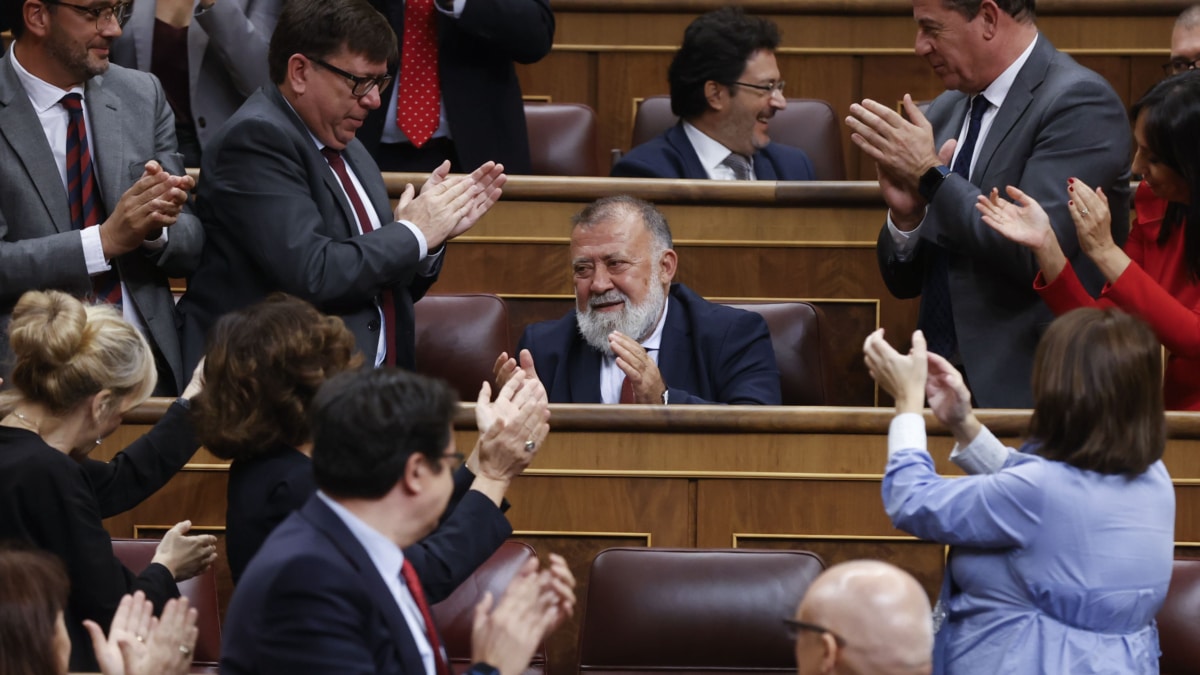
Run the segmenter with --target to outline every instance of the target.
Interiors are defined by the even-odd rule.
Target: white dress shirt
[[[381,143],[403,143],[408,142],[408,138],[399,128],[397,124],[398,97],[400,88],[400,74],[397,73],[390,97],[387,103],[385,122],[381,136]],[[436,0],[434,5],[440,13],[458,19],[465,8],[466,0],[453,0],[453,10],[448,10],[443,7],[444,0]],[[445,137],[450,138],[450,134],[444,104],[439,103],[440,110],[439,117],[439,125],[433,134],[431,138]],[[404,35],[397,35],[398,39],[402,43]]]
[[[712,138],[688,122],[683,121],[684,130],[691,144],[707,174],[709,179],[716,180],[738,180],[732,169],[723,162],[733,152],[718,141]],[[749,157],[750,169],[750,180],[757,180],[753,157]]]
[[[603,404],[616,404],[620,402],[620,394],[625,378],[625,374],[616,363],[616,355],[602,355],[600,378],[601,398]],[[663,311],[654,330],[648,338],[640,343],[654,363],[658,364],[663,327],[669,306],[669,299],[664,299]]]

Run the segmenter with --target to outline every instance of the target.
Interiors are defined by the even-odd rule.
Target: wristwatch
[[[927,170],[921,177],[918,184],[918,192],[927,202],[931,202],[934,195],[946,177],[951,173],[951,169],[944,165],[938,165]]]
[[[478,675],[500,675],[499,669],[485,662],[478,662],[471,665],[468,672]]]

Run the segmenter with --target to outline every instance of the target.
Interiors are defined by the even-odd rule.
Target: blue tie
[[[929,350],[955,361],[957,350],[957,338],[949,289],[948,268],[948,253],[943,249],[934,245],[930,253],[932,258],[929,274],[923,292],[924,309],[919,324],[926,336]],[[960,146],[951,171],[968,180],[983,117],[991,103],[981,95],[972,98],[970,105],[970,119],[966,136]]]

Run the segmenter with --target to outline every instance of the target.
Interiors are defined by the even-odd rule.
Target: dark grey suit
[[[72,228],[67,194],[37,114],[15,72],[10,55],[0,60],[0,325],[6,327],[13,305],[23,292],[36,289],[59,289],[81,297],[92,290],[79,233]],[[144,162],[154,158],[171,174],[183,173],[182,160],[176,151],[173,116],[159,82],[153,76],[113,65],[104,75],[94,77],[85,85],[95,169],[104,205],[111,211],[128,188],[142,175]],[[172,297],[167,277],[186,277],[198,263],[204,235],[197,218],[186,210],[169,230],[168,242],[162,249],[136,249],[113,260],[128,294],[144,323],[150,341],[155,345],[175,375],[175,389],[181,389],[185,381]],[[8,364],[7,332],[0,340],[0,363]]]
[[[204,153],[197,202],[207,236],[202,262],[179,305],[186,364],[196,364],[203,352],[207,332],[221,315],[256,302],[279,290],[306,299],[324,313],[342,317],[370,365],[378,352],[380,320],[376,299],[386,287],[394,293],[397,326],[388,348],[395,349],[397,365],[413,370],[414,320],[413,305],[435,280],[441,258],[430,276],[418,274],[419,243],[409,228],[393,222],[390,202],[379,169],[360,142],[354,139],[342,153],[359,180],[384,227],[358,236],[352,207],[306,127],[275,86],[256,91],[218,133]]]
[[[1128,230],[1131,135],[1123,104],[1106,80],[1059,51],[1041,34],[1036,46],[1018,74],[979,151],[970,181],[953,174],[946,178],[930,203],[912,258],[899,261],[891,234],[885,224],[878,241],[879,265],[887,286],[900,299],[920,296],[930,270],[931,248],[941,245],[948,253],[949,285],[960,354],[974,395],[981,407],[1032,407],[1030,384],[1033,356],[1038,340],[1053,316],[1031,286],[1039,268],[1031,251],[1011,242],[984,224],[975,206],[978,195],[1013,184],[1038,200],[1048,213],[1062,247],[1090,291],[1097,293],[1103,280],[1093,264],[1081,252],[1067,206],[1066,180],[1072,176],[1104,189],[1110,202],[1115,240],[1122,242]],[[926,114],[934,128],[936,147],[959,134],[967,111],[968,96],[960,92],[945,92],[931,103]]]

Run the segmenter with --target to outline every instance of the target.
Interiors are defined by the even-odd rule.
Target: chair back
[[[1157,616],[1161,652],[1160,667],[1162,675],[1200,675],[1200,559],[1175,559],[1166,601]]]
[[[838,118],[829,102],[817,99],[789,98],[787,108],[776,112],[769,125],[769,135],[774,142],[802,149],[812,162],[816,180],[835,181],[845,180],[846,174],[841,142],[841,129]],[[639,105],[634,122],[632,148],[646,142],[677,123],[678,119],[671,111],[669,95],[646,97]]]
[[[475,605],[481,600],[485,592],[490,591],[495,601],[499,601],[508,585],[522,565],[531,557],[537,557],[534,549],[526,543],[511,540],[505,542],[494,554],[446,599],[430,608],[454,672],[460,674],[469,669],[471,662],[471,637]],[[547,651],[544,642],[538,647],[526,671],[525,675],[544,675],[547,671]]]
[[[510,351],[507,309],[503,299],[491,294],[428,294],[415,304],[415,353],[416,371],[421,374],[446,379],[458,393],[462,401],[476,401],[482,381],[492,381],[492,366],[501,352]]]
[[[220,659],[221,632],[216,577],[215,570],[211,567],[203,573],[191,579],[177,583],[181,596],[188,598],[190,606],[198,611],[198,635],[193,655],[192,672],[216,672]],[[114,538],[112,542],[114,554],[130,570],[139,573],[150,564],[160,540],[154,539],[132,539]]]
[[[598,138],[596,114],[589,106],[577,103],[550,103],[526,102],[524,106],[530,149],[532,173],[536,175],[579,176],[594,176],[607,175],[600,167],[597,150]]]
[[[593,561],[580,637],[580,672],[603,675],[670,670],[673,675],[755,673],[795,673],[794,644],[782,619],[792,617],[806,589],[825,566],[815,553],[788,550],[615,548],[602,551]]]
[[[832,392],[831,347],[828,325],[820,308],[808,302],[728,304],[729,306],[758,313],[766,320],[781,377],[782,404],[787,405],[829,405]]]

